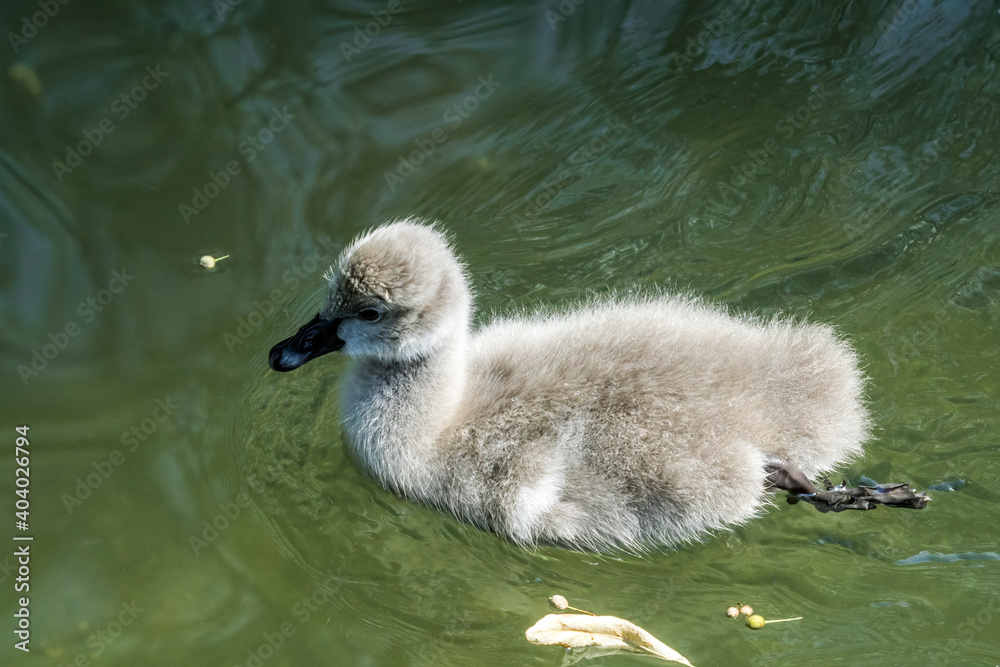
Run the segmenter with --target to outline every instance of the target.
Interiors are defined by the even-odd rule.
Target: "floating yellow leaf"
[[[588,616],[573,614],[548,614],[526,631],[526,637],[529,642],[540,645],[559,645],[574,649],[581,649],[593,646],[637,653],[676,662],[691,667],[691,663],[683,656],[661,642],[641,628],[626,620],[612,616]]]

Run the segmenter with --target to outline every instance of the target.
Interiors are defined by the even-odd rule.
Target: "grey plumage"
[[[753,518],[767,502],[764,465],[769,459],[783,459],[813,477],[860,454],[868,427],[856,354],[827,326],[737,316],[685,296],[618,297],[592,301],[571,312],[513,316],[471,330],[472,299],[465,273],[443,234],[431,226],[409,220],[378,227],[349,246],[329,273],[330,297],[316,319],[331,350],[341,346],[355,361],[343,381],[341,408],[351,452],[360,466],[387,487],[408,498],[434,506],[523,545],[552,544],[587,550],[640,550],[654,544],[675,545]],[[290,339],[272,354],[274,368],[287,371],[328,350],[310,351]]]

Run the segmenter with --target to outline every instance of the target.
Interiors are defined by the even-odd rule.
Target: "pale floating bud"
[[[566,598],[560,595],[554,595],[549,598],[549,602],[552,607],[558,610],[565,610],[569,608],[568,602]]]
[[[729,607],[726,612],[726,616],[729,618],[735,618],[740,614],[739,610],[735,607]]]
[[[202,267],[209,269],[213,269],[218,262],[229,257],[229,255],[222,256],[217,258],[210,255],[205,255],[200,258],[199,262]]]
[[[753,615],[753,608],[748,605],[742,605],[739,609],[739,613],[743,615],[749,616]]]

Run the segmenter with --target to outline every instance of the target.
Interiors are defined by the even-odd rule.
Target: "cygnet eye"
[[[381,312],[375,309],[371,308],[362,309],[358,314],[359,319],[370,322],[374,322],[379,320],[382,316]]]

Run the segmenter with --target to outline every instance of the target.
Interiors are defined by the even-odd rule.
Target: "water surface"
[[[276,3],[71,3],[0,50],[0,289],[2,426],[13,444],[16,424],[31,426],[31,654],[12,649],[13,556],[0,556],[5,619],[1,655],[12,664],[181,665],[557,665],[562,649],[527,645],[523,631],[547,612],[546,597],[559,592],[577,606],[629,618],[700,665],[859,664],[995,665],[1000,662],[998,385],[1000,132],[1000,16],[994,3],[923,0],[868,3],[802,2]],[[928,510],[825,514],[779,502],[763,517],[730,533],[678,550],[605,557],[553,549],[525,550],[389,494],[355,470],[344,454],[335,406],[343,360],[332,355],[289,376],[267,370],[266,351],[319,308],[326,265],[355,234],[385,219],[410,215],[438,219],[452,233],[473,278],[480,322],[495,313],[633,288],[685,290],[745,312],[789,315],[835,324],[863,355],[876,431],[865,458],[837,473],[848,480],[907,481],[935,498]],[[722,616],[738,600],[769,617],[805,617],[753,633]],[[20,0],[3,6],[5,32],[25,31],[39,5]],[[14,504],[12,471],[0,477],[4,508]],[[206,254],[231,256],[209,272],[196,264]],[[649,664],[645,657],[602,658],[609,665]]]

